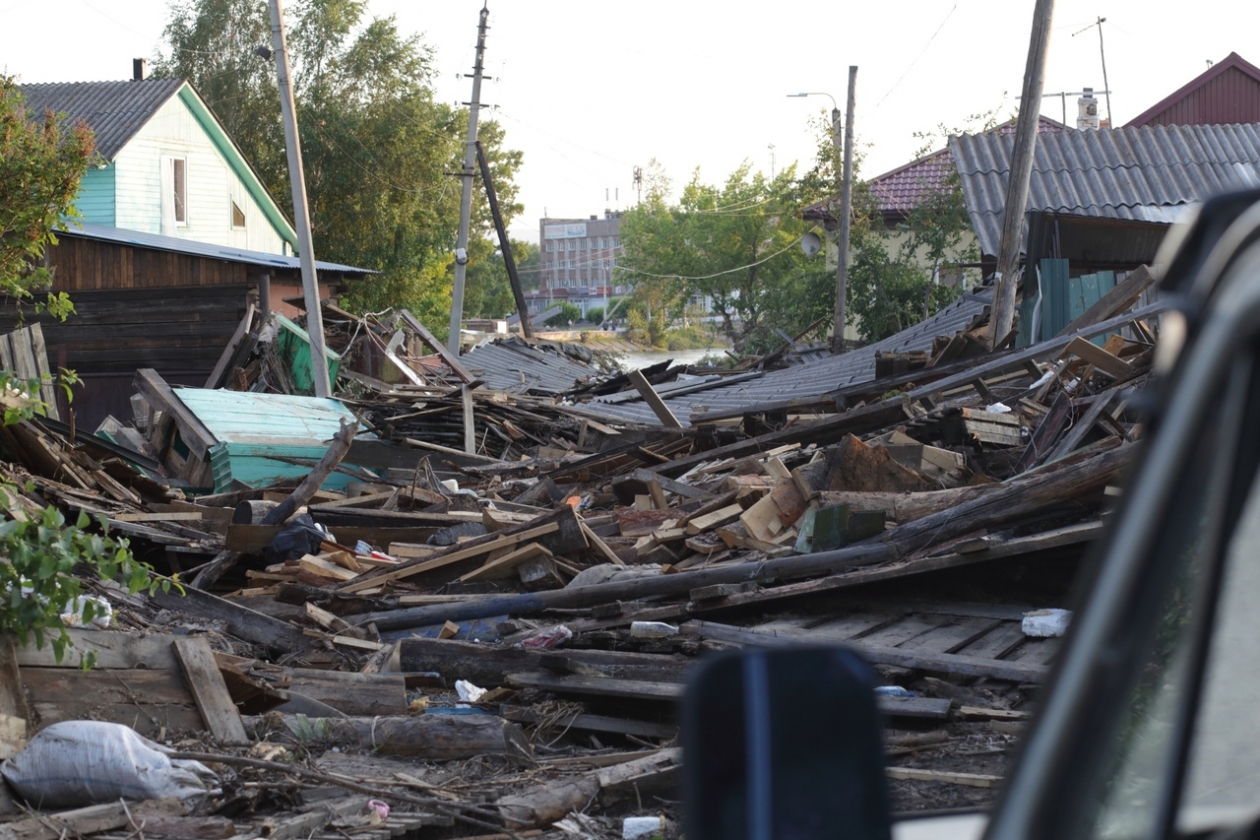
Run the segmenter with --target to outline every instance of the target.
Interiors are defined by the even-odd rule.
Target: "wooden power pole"
[[[461,198],[461,210],[457,236],[450,329],[447,345],[452,354],[459,356],[467,260],[467,248],[470,232],[471,200],[475,175],[477,128],[480,105],[480,91],[483,74],[485,43],[487,30],[488,8],[484,5],[480,13],[473,78],[472,97],[468,104],[469,110],[464,162],[460,176],[463,180]]]
[[[850,227],[852,211],[852,166],[854,135],[854,117],[858,66],[849,66],[849,73],[844,134],[843,173],[840,216],[837,240],[838,251],[837,257],[836,294],[834,318],[835,322],[832,347],[832,353],[844,352],[844,334],[846,319],[847,278],[849,261]]]
[[[269,0],[273,47],[286,141],[288,166],[294,209],[294,220],[299,242],[299,254],[307,321],[306,325],[311,345],[311,373],[315,395],[322,398],[330,397],[330,387],[326,356],[318,282],[315,266],[299,136],[293,99],[281,4],[280,0]]]
[[[1000,250],[990,319],[991,347],[996,348],[1013,328],[1015,295],[1024,219],[1034,158],[1044,80],[1044,71],[1050,36],[1054,0],[1036,0],[1031,34],[1005,204]]]

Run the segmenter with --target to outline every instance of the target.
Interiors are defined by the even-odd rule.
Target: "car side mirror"
[[[775,838],[848,838],[852,840],[887,840],[892,836],[882,742],[882,725],[874,693],[874,672],[855,652],[844,647],[809,648],[746,650],[716,656],[700,666],[687,688],[682,709],[685,832],[688,840],[771,840]]]

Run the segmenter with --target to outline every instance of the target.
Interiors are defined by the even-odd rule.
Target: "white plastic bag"
[[[115,801],[119,799],[142,800],[174,797],[180,800],[190,809],[203,797],[219,793],[216,774],[199,762],[167,758],[168,749],[137,734],[133,729],[120,724],[96,721],[67,721],[54,724],[37,733],[19,753],[0,766],[0,773],[19,795],[36,808],[74,808]]]

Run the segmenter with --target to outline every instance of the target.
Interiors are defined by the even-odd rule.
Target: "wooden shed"
[[[286,301],[302,298],[299,258],[88,224],[58,234],[59,243],[48,249],[46,261],[53,272],[53,290],[69,293],[77,312],[63,323],[22,306],[25,321],[41,323],[52,367],[74,370],[83,382],[75,390],[73,406],[79,427],[91,431],[107,414],[128,417],[132,378],[138,368],[154,368],[170,383],[203,386],[250,303],[293,318],[303,312]],[[321,299],[336,295],[349,282],[367,277],[371,270],[317,261]],[[0,333],[17,326],[19,311],[11,304],[0,311]]]

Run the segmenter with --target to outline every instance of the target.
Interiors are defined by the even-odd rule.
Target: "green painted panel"
[[[1040,337],[1042,341],[1054,336],[1069,321],[1065,317],[1069,307],[1069,296],[1068,261],[1064,259],[1053,259],[1047,258],[1040,261],[1040,279],[1042,292]]]
[[[176,390],[176,395],[221,443],[209,452],[215,492],[223,492],[236,480],[257,488],[285,478],[305,476],[310,470],[308,466],[283,462],[267,455],[318,461],[327,450],[327,442],[338,432],[342,419],[355,420],[354,414],[335,400],[297,396],[186,388]],[[345,474],[335,473],[322,485],[329,489],[341,489],[351,480]]]
[[[274,316],[281,329],[277,337],[276,343],[282,359],[286,361],[291,379],[296,390],[303,394],[313,394],[314,390],[311,369],[311,350],[309,334],[295,323],[281,315]],[[341,356],[325,346],[330,389],[334,386]]]
[[[115,175],[115,165],[111,163],[103,168],[91,168],[86,171],[80,183],[79,192],[74,203],[79,214],[81,222],[114,226],[116,222]]]

